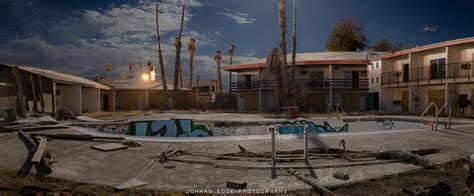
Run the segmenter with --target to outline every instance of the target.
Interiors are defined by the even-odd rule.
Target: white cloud
[[[254,18],[249,17],[247,13],[232,13],[226,12],[228,13],[221,12],[216,13],[222,15],[223,15],[228,17],[232,19],[238,24],[251,24],[256,21]]]

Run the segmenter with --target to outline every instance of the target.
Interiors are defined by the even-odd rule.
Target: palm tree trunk
[[[233,55],[235,50],[235,46],[232,44],[229,49],[229,65],[232,65],[233,61]],[[232,73],[233,72],[229,71],[229,96],[231,92],[232,77]]]
[[[221,63],[222,55],[220,51],[217,51],[214,58],[215,58],[215,59],[217,66],[217,74],[218,88],[218,92],[221,93],[222,93],[222,85],[221,68]]]
[[[194,38],[191,38],[190,43],[188,45],[188,50],[190,54],[189,67],[189,83],[188,87],[191,89],[192,88],[193,74],[193,65],[194,53],[196,49],[195,40]]]
[[[291,67],[291,82],[292,86],[290,88],[292,92],[291,93],[292,104],[295,105],[297,105],[298,93],[296,92],[300,89],[299,88],[296,84],[296,58],[296,0],[293,0],[293,10],[292,15],[293,13],[292,20],[292,48]]]
[[[279,37],[280,45],[279,43],[280,49],[280,63],[281,77],[282,97],[286,106],[288,106],[291,104],[289,98],[288,71],[287,61],[286,56],[286,25],[285,27],[286,21],[286,0],[279,0],[279,5],[278,3],[279,11]]]
[[[163,57],[161,49],[160,37],[159,24],[159,6],[157,3],[156,8],[156,17],[157,37],[157,45],[158,51],[157,49],[158,54],[158,58],[160,66],[160,71],[162,82],[163,89],[165,100],[164,98],[164,103],[162,103],[162,105],[164,108],[168,108],[170,102],[169,101],[167,83],[165,69],[164,60],[163,62]]]
[[[181,39],[183,24],[184,20],[184,16],[185,6],[183,6],[182,11],[181,17],[180,30],[178,35],[179,36],[175,38],[175,45],[176,49],[175,56],[175,70],[174,79],[173,92],[170,107],[172,110],[175,106],[176,99],[178,92],[179,75],[179,71],[181,64],[180,58],[181,46]]]

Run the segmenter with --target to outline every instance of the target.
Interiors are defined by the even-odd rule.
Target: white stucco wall
[[[81,92],[81,86],[77,85],[65,85],[57,84],[55,89],[59,91],[59,95],[56,96],[57,100],[57,105],[63,105],[67,107],[70,111],[76,114],[81,114],[82,110],[82,106],[81,97],[82,97]]]
[[[94,88],[82,87],[82,94],[81,92],[82,100],[82,111],[85,112],[96,112],[100,111],[100,89]]]

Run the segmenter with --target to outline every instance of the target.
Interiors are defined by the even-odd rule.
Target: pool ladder
[[[340,117],[339,113],[341,112],[341,114],[345,113],[345,111],[343,107],[339,102],[336,106],[336,110],[335,111],[331,104],[327,104],[327,114],[329,118],[330,116],[330,114],[335,113],[338,118]]]
[[[421,113],[420,120],[422,125],[425,125],[423,119],[423,118],[427,112],[428,112],[431,107],[435,107],[435,118],[433,123],[431,124],[432,130],[438,130],[438,118],[440,113],[448,107],[449,109],[449,121],[447,125],[447,127],[445,123],[445,128],[451,129],[452,115],[452,108],[447,105],[449,104],[445,103],[440,109],[435,103],[430,103],[426,108],[422,114]]]

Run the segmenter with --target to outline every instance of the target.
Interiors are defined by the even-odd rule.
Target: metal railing
[[[333,89],[368,89],[369,81],[368,79],[297,79],[294,83],[294,87],[304,87],[309,90],[328,89],[332,88]],[[273,80],[257,80],[253,81],[245,81],[235,82],[231,83],[230,88],[231,86],[231,91],[249,91],[261,89],[266,89],[273,88],[277,87],[277,81]]]
[[[426,108],[422,114],[421,115],[420,120],[422,125],[424,125],[423,119],[424,115],[428,112],[430,108],[434,106],[435,108],[435,115],[434,128],[432,123],[432,130],[437,130],[438,114],[438,106],[434,103],[430,103]]]
[[[413,68],[408,69],[408,71],[399,70],[395,71],[383,72],[381,75],[381,82],[382,86],[394,87],[403,86],[407,86],[412,83],[418,84],[425,81],[425,84],[438,83],[442,83],[449,79],[454,82],[470,82],[472,77],[474,79],[474,61],[464,61],[466,62],[461,62],[446,64],[442,64],[434,66],[425,66]]]
[[[452,109],[446,102],[439,110],[436,116],[438,117],[440,113],[444,110],[446,110],[447,106],[449,108],[448,115],[449,120],[447,126],[445,123],[445,128],[446,128],[450,129],[451,127],[452,113]],[[437,131],[437,126],[436,129]]]

